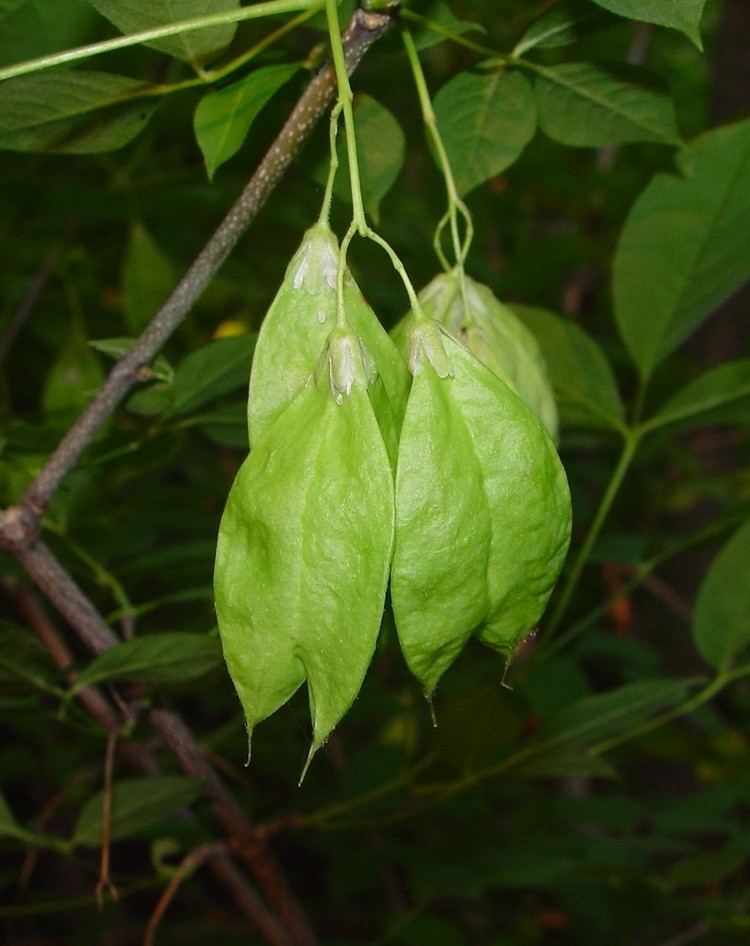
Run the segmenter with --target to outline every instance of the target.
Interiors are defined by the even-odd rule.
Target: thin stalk
[[[498,57],[497,51],[469,39],[438,22],[415,12],[407,8],[400,10],[400,16],[443,36],[451,41],[483,56]]]
[[[648,379],[641,376],[639,382],[632,410],[632,421],[633,425],[638,424],[642,415],[648,384]]]
[[[330,118],[329,136],[330,152],[330,164],[323,202],[318,220],[319,224],[329,225],[332,198],[336,174],[339,166],[338,153],[336,145],[338,130],[338,121],[342,110],[339,102],[332,110]]]
[[[543,637],[552,636],[559,625],[567,610],[591,551],[631,464],[640,442],[640,434],[631,430],[626,435],[621,454],[584,540],[575,558],[560,596],[543,633]]]
[[[344,302],[344,281],[346,270],[346,264],[349,245],[357,232],[357,225],[353,219],[340,245],[338,268],[337,273],[337,327],[342,328],[347,328],[348,326]]]
[[[553,639],[542,643],[540,647],[535,650],[532,658],[535,662],[549,658],[598,622],[617,601],[628,595],[637,588],[661,565],[675,556],[710,541],[746,520],[747,509],[713,523],[677,542],[634,567],[634,573],[615,594],[611,596]]]
[[[729,684],[737,680],[750,676],[750,664],[731,669],[724,669],[700,691],[680,704],[644,722],[625,733],[598,744],[588,751],[596,755],[602,754],[626,742],[650,732],[676,719],[689,714],[710,700]]]
[[[468,304],[464,263],[473,235],[473,224],[468,209],[459,196],[453,172],[437,122],[424,73],[412,35],[407,27],[402,27],[402,38],[415,83],[425,126],[434,146],[445,182],[448,202],[447,214],[439,223],[436,239],[440,248],[438,255],[444,266],[446,262],[440,242],[441,229],[447,219],[450,227],[455,263],[457,267],[464,310],[468,313]],[[460,212],[466,223],[466,237],[462,243],[460,236],[458,218]]]
[[[192,18],[148,29],[29,60],[0,69],[0,81],[45,70],[71,62],[78,61],[119,49],[204,28],[300,11],[316,12],[322,8],[322,0],[267,0],[251,6]]]
[[[354,223],[359,233],[364,235],[367,229],[361,185],[353,110],[353,96],[345,59],[337,8],[337,0],[326,0],[326,12],[334,67],[338,89],[338,98],[344,117]]]
[[[601,755],[620,745],[639,737],[691,713],[710,700],[725,687],[736,680],[750,676],[750,664],[735,669],[722,671],[701,690],[681,703],[622,733],[585,750],[585,754],[594,757]],[[523,747],[498,763],[475,771],[451,782],[417,785],[411,790],[418,795],[439,795],[445,798],[458,794],[486,780],[506,773],[522,763],[548,752],[559,744],[559,736]]]
[[[378,245],[385,251],[389,258],[393,267],[401,279],[408,297],[411,307],[416,314],[422,312],[416,291],[405,269],[404,265],[395,251],[385,239],[368,227],[366,231],[365,236]]]
[[[245,189],[184,276],[130,351],[119,360],[91,403],[66,434],[28,490],[24,502],[24,509],[0,511],[0,542],[14,549],[28,542],[35,524],[65,475],[73,467],[100,427],[114,411],[122,398],[137,383],[140,368],[151,361],[164,342],[185,316],[250,224],[281,177],[302,143],[329,105],[335,88],[335,80],[331,66],[327,63],[313,78]],[[390,22],[389,16],[364,15],[356,10],[345,35],[347,50],[346,59],[350,69],[356,68],[367,50],[386,30]]]

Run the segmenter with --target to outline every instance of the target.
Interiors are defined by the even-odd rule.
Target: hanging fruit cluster
[[[562,566],[569,542],[571,511],[566,478],[555,448],[556,412],[544,364],[532,336],[489,290],[454,271],[438,277],[420,294],[421,303],[388,336],[342,263],[337,240],[324,222],[307,231],[261,328],[251,374],[248,419],[251,450],[231,489],[219,532],[215,572],[216,607],[226,662],[244,709],[249,733],[307,682],[313,729],[310,759],[356,698],[375,649],[389,580],[395,621],[404,658],[428,696],[472,635],[508,658],[539,619]]]

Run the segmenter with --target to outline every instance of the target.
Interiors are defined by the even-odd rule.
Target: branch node
[[[40,514],[25,504],[10,507],[0,512],[0,545],[12,552],[29,547],[36,541],[39,535],[38,521]]]

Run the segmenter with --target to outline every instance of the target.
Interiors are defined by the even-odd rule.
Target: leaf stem
[[[594,544],[597,539],[634,457],[640,442],[640,433],[636,430],[628,430],[625,436],[622,451],[584,540],[575,558],[562,591],[550,618],[543,631],[542,639],[553,635],[565,614]]]
[[[204,28],[299,11],[316,12],[322,8],[322,0],[266,0],[247,7],[195,17],[98,42],[29,60],[0,69],[0,81],[45,70],[71,62],[78,61],[119,49]],[[204,81],[203,77],[199,77],[199,81]]]
[[[100,427],[114,411],[123,397],[138,381],[140,367],[150,362],[172,332],[182,321],[257,214],[319,118],[329,106],[336,85],[331,66],[327,63],[313,78],[240,196],[186,273],[130,351],[119,360],[89,406],[68,431],[28,490],[21,510],[0,512],[0,541],[14,550],[29,543],[36,522],[67,472],[73,467]],[[389,16],[364,15],[359,9],[354,15],[345,34],[346,60],[350,69],[354,69],[372,44],[383,35],[390,22]]]
[[[407,19],[436,33],[455,43],[481,55],[494,57],[498,55],[497,51],[468,39],[435,20],[428,18],[407,8],[403,8],[400,15],[403,19]]]
[[[536,661],[547,659],[594,625],[605,615],[615,602],[625,597],[642,584],[659,566],[673,557],[692,548],[712,540],[746,520],[747,509],[712,523],[693,533],[635,566],[633,574],[616,593],[612,595],[552,640],[544,642],[534,652],[532,659]]]
[[[337,103],[332,110],[330,118],[329,134],[330,154],[330,163],[328,176],[326,184],[323,202],[318,220],[319,224],[329,224],[333,190],[336,174],[339,166],[338,153],[336,145],[338,130],[338,123],[342,108],[341,104]]]
[[[361,186],[353,108],[353,96],[344,54],[336,0],[326,0],[326,11],[332,55],[338,90],[338,99],[344,118],[354,223],[359,233],[365,235],[367,228]]]
[[[735,680],[750,676],[750,665],[745,665],[733,670],[726,669],[722,670],[700,691],[678,705],[646,721],[628,731],[596,745],[587,751],[594,755],[602,754],[626,742],[650,732],[682,716],[687,715],[709,701],[727,685]]]
[[[436,251],[446,269],[450,268],[446,263],[440,240],[443,225],[449,221],[455,261],[458,268],[459,282],[465,311],[468,311],[468,305],[464,264],[473,236],[473,223],[468,209],[459,196],[453,172],[437,122],[424,73],[412,35],[407,26],[402,28],[402,38],[417,90],[424,122],[434,146],[445,182],[448,202],[447,214],[441,219],[436,232]],[[463,216],[466,227],[466,234],[463,243],[460,237],[458,219],[459,213]]]

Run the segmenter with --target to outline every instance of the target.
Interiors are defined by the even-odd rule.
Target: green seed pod
[[[250,443],[253,447],[299,392],[313,373],[330,334],[336,324],[337,308],[337,273],[339,250],[337,239],[327,225],[318,223],[307,231],[299,248],[288,266],[284,280],[263,321],[255,350],[249,391],[248,418]],[[360,337],[383,381],[384,410],[378,412],[391,456],[395,458],[396,443],[409,385],[408,373],[398,352],[347,270],[344,280],[344,300],[347,322]]]
[[[508,657],[541,616],[565,558],[570,537],[571,507],[566,477],[551,438],[529,407],[499,378],[433,321],[417,321],[410,331],[410,364],[414,377],[402,427],[396,479],[396,533],[391,582],[393,610],[405,660],[429,694],[473,634]]]
[[[464,344],[470,351],[518,394],[540,418],[553,438],[557,437],[558,421],[557,410],[544,358],[533,335],[510,309],[498,300],[487,286],[465,276],[468,311],[463,302],[458,269],[438,275],[420,292],[419,297],[425,315],[436,320],[453,337]],[[392,329],[391,335],[402,354],[406,355],[407,335],[415,317],[409,314]]]
[[[347,329],[336,329],[330,334],[314,377],[308,378],[290,404],[263,430],[233,484],[220,526],[215,567],[215,602],[225,659],[245,713],[248,731],[282,705],[307,679],[314,736],[307,763],[356,698],[374,651],[383,609],[394,533],[394,487],[391,466],[367,389],[378,386],[372,362],[360,337]]]

